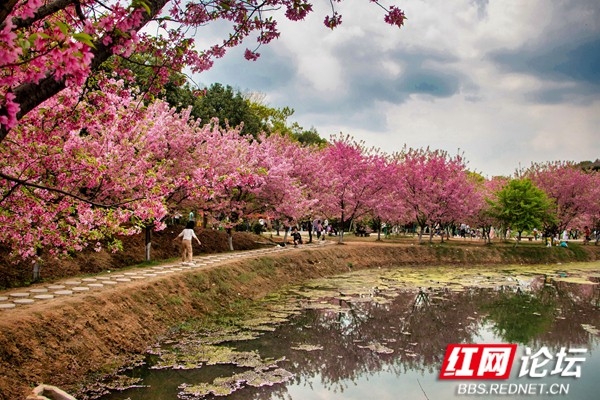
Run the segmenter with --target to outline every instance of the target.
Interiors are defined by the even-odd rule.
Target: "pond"
[[[548,266],[508,266],[488,268],[470,267],[405,268],[358,271],[285,289],[265,299],[251,318],[236,326],[210,331],[181,332],[150,349],[140,366],[123,372],[115,381],[106,382],[86,395],[104,400],[223,399],[231,400],[402,399],[510,398],[537,399],[565,398],[580,400],[597,399],[600,374],[600,264],[585,263]]]

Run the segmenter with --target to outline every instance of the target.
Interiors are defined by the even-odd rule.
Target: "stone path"
[[[277,246],[272,248],[252,250],[243,252],[214,254],[195,257],[191,263],[182,263],[168,264],[124,272],[108,273],[92,277],[65,280],[30,289],[23,288],[17,291],[9,291],[0,293],[0,311],[28,305],[38,302],[47,301],[66,296],[74,296],[116,286],[122,283],[151,278],[186,270],[202,267],[216,263],[231,260],[254,257],[266,254],[291,250],[293,246],[281,247]]]

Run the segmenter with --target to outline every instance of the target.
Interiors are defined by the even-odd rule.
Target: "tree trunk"
[[[4,23],[6,19],[12,10],[16,5],[18,1],[19,0],[8,0],[3,2],[3,3],[5,3],[0,6],[0,23]]]
[[[514,247],[516,247],[521,240],[522,231],[517,231],[517,236],[516,238]]]
[[[339,233],[340,233],[339,237],[338,244],[342,244],[343,243],[344,225],[344,213],[342,210],[341,216]]]
[[[486,244],[490,244],[491,242],[490,231],[491,233],[491,227],[486,229],[486,228],[484,225],[482,228],[482,233],[484,241]]]
[[[234,251],[233,245],[233,241],[232,228],[228,228],[226,230],[227,234],[227,238],[230,252],[231,251]]]
[[[422,239],[424,231],[424,227],[421,225],[419,225],[418,239],[418,243],[420,244],[422,243]]]
[[[284,229],[284,233],[283,242],[284,246],[286,245],[287,241],[287,239],[288,229]]]
[[[152,225],[145,227],[145,260],[150,262],[151,258],[151,235]]]
[[[41,277],[41,261],[42,260],[38,259],[33,263],[32,278],[33,282],[37,282]]]

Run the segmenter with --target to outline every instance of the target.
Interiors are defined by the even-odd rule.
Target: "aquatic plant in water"
[[[236,374],[229,377],[216,378],[212,383],[202,383],[193,385],[187,384],[183,384],[179,386],[180,392],[177,397],[185,400],[200,399],[209,395],[220,396],[226,396],[246,386],[258,387],[265,386],[271,386],[275,384],[286,382],[292,378],[293,374],[281,368],[269,369],[255,368],[255,369]]]
[[[323,350],[324,347],[322,345],[302,344],[296,344],[296,345],[289,347],[293,350],[304,351],[312,351]]]
[[[380,343],[376,342],[372,342],[367,345],[363,346],[361,345],[357,345],[357,347],[365,349],[368,349],[378,354],[390,354],[394,352],[394,350]]]
[[[150,369],[162,369],[166,368],[177,369],[192,369],[199,368],[203,365],[229,364],[241,367],[258,367],[264,365],[264,362],[256,352],[240,352],[228,347],[224,346],[209,345],[196,342],[188,342],[180,344],[175,348],[162,351],[157,362]]]

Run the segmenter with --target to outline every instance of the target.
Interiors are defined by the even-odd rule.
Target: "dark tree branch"
[[[27,28],[37,21],[41,20],[75,3],[79,5],[79,1],[69,0],[57,0],[51,3],[46,4],[39,8],[33,17],[25,19],[17,18],[13,18],[13,23],[17,29]],[[81,8],[79,7],[79,12],[81,12]]]
[[[19,0],[7,0],[0,3],[0,26],[3,26],[6,19],[10,13],[11,13],[18,1]]]
[[[136,198],[128,200],[123,202],[111,204],[107,204],[97,203],[90,200],[68,192],[61,189],[46,186],[26,181],[0,172],[0,178],[6,179],[6,180],[23,186],[28,187],[44,190],[51,192],[60,194],[77,200],[91,205],[95,207],[108,209],[117,207],[137,201],[143,198]]]
[[[19,104],[20,109],[17,115],[17,120],[22,118],[41,103],[57,94],[65,88],[65,79],[57,80],[51,75],[37,83],[30,82],[22,84],[11,91],[15,96],[15,101]],[[94,43],[93,58],[90,67],[91,72],[97,71],[102,63],[108,59],[112,54],[112,48],[120,41],[114,40],[110,45],[104,45],[101,38]],[[136,31],[138,31],[156,16],[169,0],[149,0],[148,5],[150,10],[149,14],[145,12],[142,21]],[[0,126],[0,143],[5,139],[9,131],[5,126]],[[6,114],[6,109],[0,106],[0,114]],[[63,1],[67,4],[71,4],[74,0],[58,0]],[[1,12],[7,7],[0,8],[0,17],[2,16]]]

